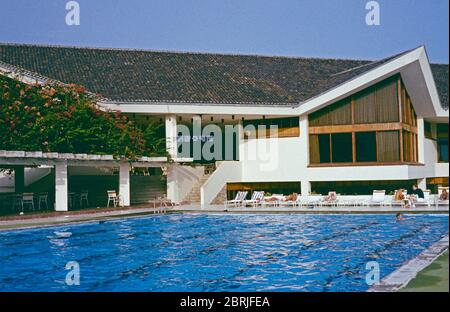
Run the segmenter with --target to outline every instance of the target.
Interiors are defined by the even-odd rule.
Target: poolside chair
[[[284,202],[285,204],[284,200],[285,196],[282,194],[274,194],[266,198],[265,196],[264,198],[260,203],[262,207],[268,207],[272,206],[275,207],[283,204]],[[270,200],[270,201],[267,199],[271,199],[273,198],[277,200]]]
[[[224,204],[225,208],[228,208],[228,206],[237,207],[241,205],[245,199],[248,193],[248,191],[239,191],[236,195],[235,199],[225,201]]]
[[[86,205],[85,207],[88,207],[89,206],[88,195],[88,191],[86,190],[82,190],[80,193],[80,198],[79,202],[80,208],[83,207],[83,203],[87,204]]]
[[[334,191],[330,191],[327,196],[323,197],[322,200],[317,204],[322,207],[324,206],[335,207],[337,206],[338,198],[338,194]]]
[[[263,201],[264,197],[264,191],[254,191],[250,200],[244,200],[243,203],[244,206],[250,205],[251,206],[254,208]]]
[[[418,200],[412,204],[415,206],[426,206],[430,208],[432,203],[431,192],[430,190],[423,190],[424,196],[424,198],[418,198]]]
[[[438,187],[438,195],[436,199],[436,208],[438,208],[440,204],[441,205],[449,205],[449,201],[448,196],[446,200],[442,200],[441,197],[442,194],[445,190],[449,195],[449,187]]]
[[[33,211],[35,210],[34,199],[34,194],[32,193],[24,193],[22,197],[22,213],[24,210],[24,208],[26,205],[30,205]]]
[[[41,210],[42,205],[45,204],[45,208],[48,210],[49,209],[48,202],[48,193],[46,192],[44,193],[40,193],[38,196],[38,209]]]
[[[409,203],[409,201],[407,198],[407,190],[405,190],[402,192],[403,196],[403,199],[399,200],[397,200],[396,201],[395,196],[399,190],[395,190],[394,194],[392,197],[390,204],[390,206],[401,206],[401,208],[403,208],[405,207],[405,203]]]
[[[308,207],[315,208],[319,205],[322,200],[323,196],[321,195],[308,195],[306,196],[302,196],[300,200],[300,206],[304,206]]]
[[[304,199],[301,195],[297,195],[297,196],[296,200],[288,200],[282,199],[278,201],[278,205],[280,206],[295,207],[300,207],[302,206],[302,202]]]
[[[365,202],[366,207],[367,206],[374,205],[379,205],[380,207],[387,204],[385,200],[386,198],[386,191],[384,190],[374,190],[371,199]]]
[[[108,197],[107,208],[109,208],[110,203],[113,203],[114,208],[116,208],[119,203],[119,196],[118,196],[116,191],[114,190],[108,190],[107,193]]]

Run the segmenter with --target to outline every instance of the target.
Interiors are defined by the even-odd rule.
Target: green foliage
[[[13,150],[99,154],[111,154],[117,157],[124,156],[130,159],[140,156],[166,156],[165,139],[161,135],[161,125],[151,123],[145,126],[139,126],[125,116],[117,112],[100,110],[96,104],[94,97],[85,92],[84,88],[74,85],[27,85],[10,78],[0,75],[0,150]]]

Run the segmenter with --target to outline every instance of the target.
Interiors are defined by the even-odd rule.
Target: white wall
[[[167,172],[167,197],[172,201],[177,204],[183,201],[190,192],[193,186],[204,174],[204,166],[198,166],[194,167],[190,166],[173,165],[168,167]]]
[[[210,204],[214,200],[221,190],[225,187],[227,183],[238,182],[242,180],[242,171],[241,162],[235,161],[223,161],[217,163],[217,168],[208,180],[204,184],[201,188],[201,203],[202,207]]]
[[[359,181],[382,180],[406,180],[440,176],[448,176],[448,164],[437,163],[437,148],[435,142],[424,138],[421,143],[423,150],[421,154],[424,165],[405,165],[369,166],[323,167],[308,167],[309,161],[309,145],[307,131],[308,127],[307,118],[303,117],[300,120],[300,137],[288,138],[243,140],[240,145],[240,160],[242,168],[242,182],[253,182],[302,181],[305,186],[305,181]],[[261,160],[255,160],[255,155],[259,155]]]

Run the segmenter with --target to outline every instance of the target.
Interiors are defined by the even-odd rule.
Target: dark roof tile
[[[133,50],[44,46],[9,44],[0,44],[0,61],[64,83],[73,83],[85,86],[91,92],[100,94],[111,100],[120,101],[153,101],[215,103],[259,103],[283,105],[293,105],[307,100],[360,75],[400,55],[373,62],[374,61],[260,56],[165,52]],[[446,77],[440,67],[436,79],[448,106],[448,64]],[[446,90],[440,83],[446,79],[447,83]]]

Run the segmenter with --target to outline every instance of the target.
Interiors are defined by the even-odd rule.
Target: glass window
[[[377,161],[376,140],[376,132],[355,132],[356,140],[356,162],[372,162]]]
[[[336,133],[331,135],[332,143],[332,161],[335,163],[345,163],[352,162],[353,157],[352,156],[352,133]]]
[[[449,145],[449,140],[447,139],[439,139],[438,142],[439,160],[441,162],[449,162],[449,149],[448,151]]]
[[[318,136],[319,142],[319,147],[320,163],[327,163],[331,162],[330,145],[330,135],[328,134],[321,134]]]

